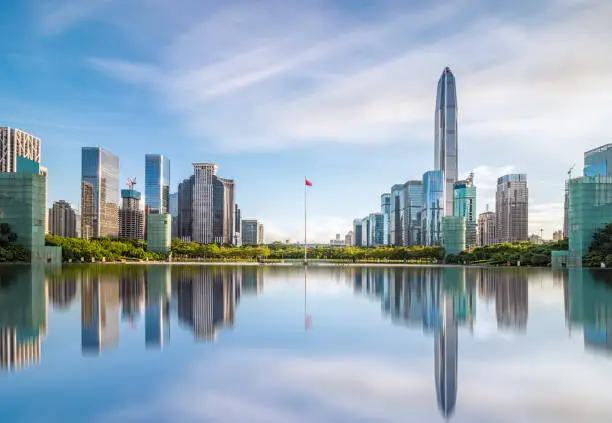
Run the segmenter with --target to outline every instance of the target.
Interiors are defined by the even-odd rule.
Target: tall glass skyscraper
[[[193,229],[192,240],[199,243],[208,244],[213,242],[213,195],[214,177],[218,168],[216,164],[210,163],[193,163],[195,177],[193,191],[193,204],[192,208],[193,220]]]
[[[166,156],[159,154],[147,154],[145,157],[145,209],[147,213],[160,214],[169,213],[169,197],[170,175],[170,160]]]
[[[404,186],[401,184],[392,185],[391,191],[390,218],[390,244],[393,245],[399,246],[403,245],[404,239],[404,203],[405,199],[404,192]]]
[[[441,225],[443,213],[444,194],[443,190],[444,182],[443,172],[439,170],[424,172],[423,179],[423,186],[424,200],[422,216],[423,239],[423,243],[428,246],[434,246],[441,245]]]
[[[381,212],[383,216],[383,245],[390,245],[390,229],[391,207],[391,193],[386,193],[381,195]]]
[[[117,237],[119,233],[119,188],[118,184],[119,160],[117,156],[99,147],[82,147],[82,154],[81,215],[81,233],[83,238],[98,237]]]
[[[178,191],[178,237],[186,241],[191,241],[193,234],[193,191],[195,184],[195,176],[192,175],[191,177],[184,180],[179,184]]]
[[[468,179],[455,182],[454,187],[454,215],[465,217],[466,233],[465,243],[467,247],[472,247],[476,245],[477,214],[476,209],[476,188],[473,183],[473,176],[471,173]]]
[[[404,207],[403,212],[404,218],[403,233],[403,245],[407,246],[420,245],[422,244],[422,227],[421,220],[423,204],[423,183],[419,180],[407,181],[403,186]]]
[[[528,199],[527,174],[510,174],[499,178],[497,183],[496,202],[496,217],[497,221],[496,226],[499,243],[505,242],[526,241],[528,238]]]
[[[438,82],[435,116],[435,158],[434,169],[444,172],[444,216],[453,216],[454,199],[453,186],[458,177],[457,101],[455,78],[449,67],[446,67],[441,76]]]
[[[369,235],[368,237],[370,242],[368,246],[377,246],[384,245],[384,215],[381,213],[371,213],[368,218],[369,228]]]
[[[213,178],[213,241],[219,243],[224,244],[232,244],[234,241],[235,227],[235,181],[231,179],[221,178],[215,175]]]

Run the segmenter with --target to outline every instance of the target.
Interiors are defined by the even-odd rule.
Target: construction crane
[[[135,185],[136,185],[136,178],[132,178],[128,177],[126,183],[129,189],[132,190],[133,190]]]
[[[568,180],[571,179],[571,174],[575,166],[575,164],[573,164],[568,171]]]

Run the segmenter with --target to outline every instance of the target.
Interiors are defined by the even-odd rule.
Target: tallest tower
[[[438,81],[435,116],[435,170],[439,170],[443,171],[444,179],[444,184],[443,188],[444,196],[444,216],[453,216],[453,187],[455,182],[458,178],[458,153],[457,130],[457,106],[456,85],[455,78],[449,67],[446,67]]]

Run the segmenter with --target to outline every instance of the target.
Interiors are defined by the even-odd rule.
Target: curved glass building
[[[449,67],[446,67],[438,81],[435,116],[435,150],[434,154],[435,158],[434,169],[444,172],[445,177],[444,192],[444,216],[453,216],[454,199],[453,190],[453,186],[458,177],[458,151],[457,128],[457,104],[456,85],[455,78]]]
[[[423,179],[423,194],[422,231],[423,241],[424,245],[429,246],[441,245],[441,223],[443,214],[444,194],[443,190],[444,182],[443,172],[439,170],[424,172]]]

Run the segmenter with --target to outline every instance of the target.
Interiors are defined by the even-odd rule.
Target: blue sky
[[[267,240],[303,237],[303,175],[314,181],[310,199],[309,230],[313,241],[324,241],[349,230],[352,219],[379,210],[379,196],[393,184],[419,178],[433,166],[433,132],[436,80],[446,65],[450,65],[457,79],[459,111],[459,169],[462,176],[474,169],[479,193],[478,210],[494,204],[495,179],[508,171],[528,173],[530,191],[530,233],[543,228],[546,237],[562,225],[563,182],[568,168],[575,162],[580,169],[584,150],[609,142],[612,55],[608,52],[612,39],[612,3],[592,0],[518,0],[507,6],[484,0],[430,1],[303,0],[287,1],[131,0],[3,0],[0,21],[0,125],[16,126],[42,138],[43,162],[49,169],[49,201],[64,199],[79,205],[80,146],[99,145],[120,156],[121,180],[136,175],[142,191],[145,153],[164,153],[171,158],[173,192],[180,180],[190,175],[192,161],[218,162],[220,176],[236,178],[243,216],[264,219]]]

